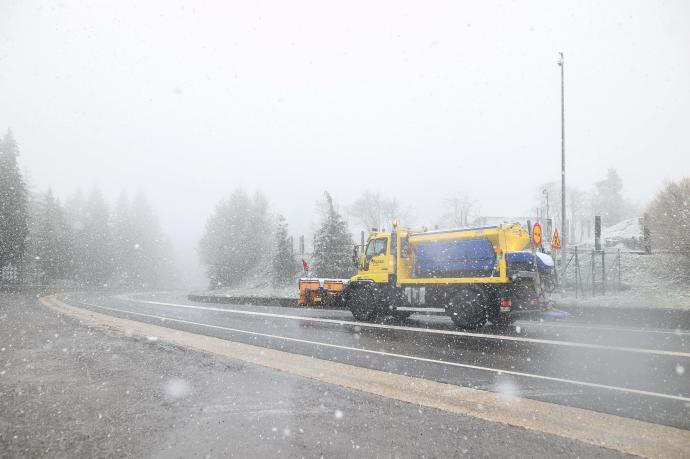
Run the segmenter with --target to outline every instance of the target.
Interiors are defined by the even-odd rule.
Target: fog
[[[565,52],[567,178],[570,185],[588,188],[614,166],[623,180],[625,197],[643,205],[667,181],[690,172],[688,125],[690,118],[690,28],[690,4],[684,1],[573,2],[567,9],[550,2],[379,2],[347,2],[336,4],[302,1],[249,3],[161,1],[77,2],[48,3],[5,0],[0,5],[0,131],[10,126],[21,147],[20,162],[35,189],[51,188],[62,199],[78,188],[100,187],[112,203],[122,189],[145,192],[195,282],[200,276],[194,251],[205,223],[219,199],[240,185],[250,192],[258,188],[268,196],[272,209],[285,215],[293,234],[311,233],[316,223],[315,202],[327,189],[341,207],[353,202],[364,189],[379,190],[411,208],[417,224],[434,223],[444,198],[457,192],[472,196],[485,215],[524,215],[532,208],[537,186],[560,178],[560,77],[557,52]]]

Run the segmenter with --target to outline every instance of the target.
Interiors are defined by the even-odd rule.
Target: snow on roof
[[[608,227],[602,229],[602,234],[601,238],[603,245],[614,245],[635,239],[639,239],[643,237],[643,228],[638,217],[627,219]],[[579,247],[586,246],[584,247],[594,246],[594,236],[577,244]]]

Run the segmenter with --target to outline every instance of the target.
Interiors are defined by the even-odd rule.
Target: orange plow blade
[[[348,281],[347,279],[333,279],[311,278],[301,278],[299,282],[300,295],[299,296],[298,305],[308,306],[313,305],[342,305],[342,300],[341,293]]]

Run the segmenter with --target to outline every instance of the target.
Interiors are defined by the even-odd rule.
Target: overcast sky
[[[557,51],[565,52],[567,174],[569,183],[587,190],[610,166],[619,169],[628,199],[644,204],[664,181],[690,174],[690,1],[465,2],[315,2],[107,1],[39,1],[1,0],[0,5],[0,129],[12,128],[21,148],[21,162],[36,189],[51,187],[59,197],[97,184],[111,200],[123,189],[144,191],[158,211],[165,230],[189,254],[217,200],[241,184],[249,191],[259,188],[268,195],[274,210],[284,213],[296,234],[314,228],[314,201],[326,188],[344,206],[366,187],[393,195],[413,209],[419,224],[434,221],[443,198],[459,191],[473,196],[485,215],[522,215],[532,208],[537,185],[560,177],[560,77]]]

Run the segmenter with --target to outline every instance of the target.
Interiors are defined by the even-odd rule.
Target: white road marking
[[[190,321],[179,319],[112,308],[89,303],[79,302],[85,305],[106,310],[167,321],[199,326],[221,330],[288,341],[365,353],[437,364],[492,372],[498,374],[503,374],[577,385],[640,395],[656,397],[686,402],[690,402],[690,397],[667,394],[622,387],[568,379],[481,366],[408,355],[340,345],[258,332]]]
[[[685,352],[605,345],[567,341],[498,335],[450,330],[444,330],[416,327],[360,322],[333,319],[262,312],[179,304],[144,300],[129,300],[133,302],[192,309],[264,317],[269,317],[310,322],[327,323],[331,324],[356,326],[364,328],[376,328],[402,331],[479,338],[528,343],[542,344],[602,350],[625,352],[686,358],[690,358],[690,353]]]
[[[563,328],[582,329],[589,329],[611,331],[616,331],[640,333],[645,333],[666,334],[680,336],[690,335],[690,331],[680,330],[682,329],[673,330],[653,329],[633,328],[610,326],[588,325],[566,324],[562,323],[540,322],[532,322],[520,321],[518,322],[528,326],[535,327]]]

